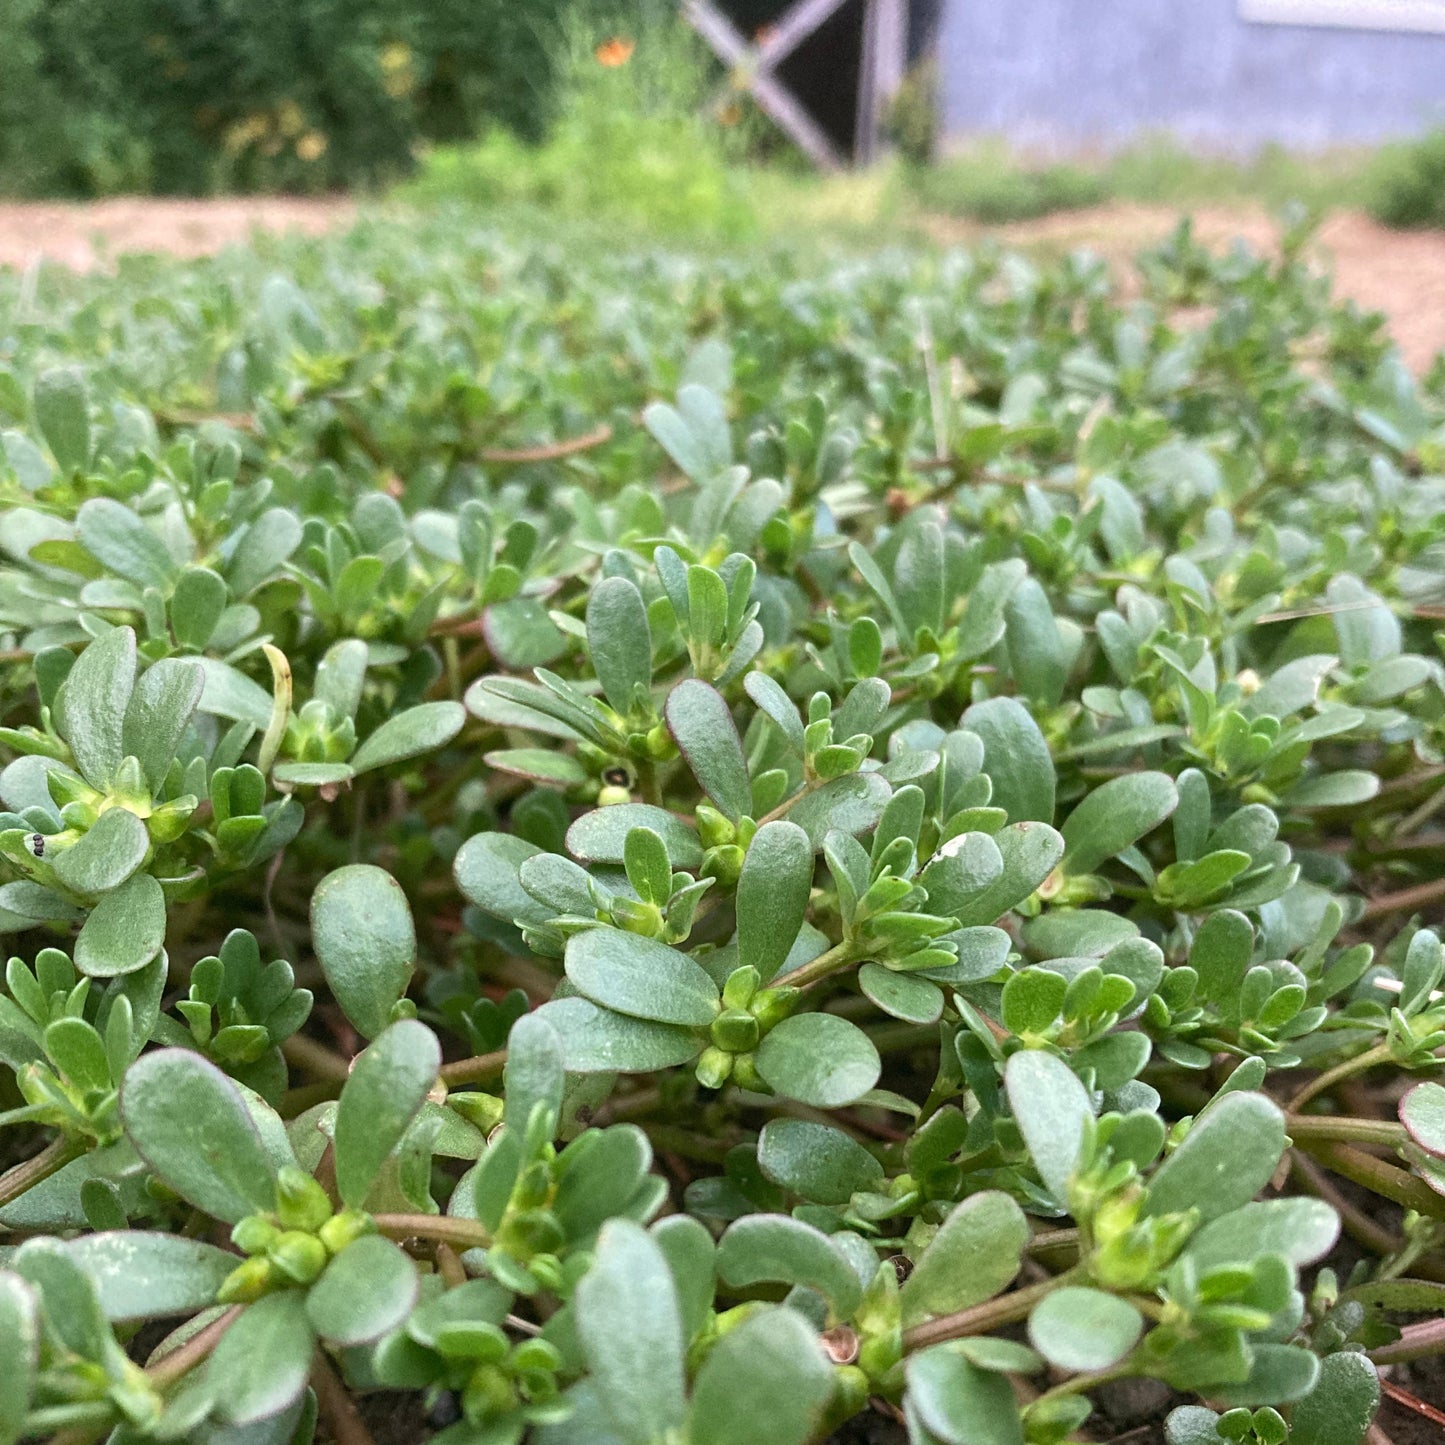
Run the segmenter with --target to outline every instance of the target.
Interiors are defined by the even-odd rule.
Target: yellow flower
[[[319,160],[325,153],[328,148],[329,140],[324,134],[313,130],[307,132],[296,141],[295,150],[298,158],[305,162],[313,162]]]
[[[413,91],[416,81],[413,65],[413,54],[406,42],[394,41],[385,45],[379,53],[378,60],[382,75],[384,91],[393,99],[403,99]]]
[[[595,57],[599,64],[608,68],[616,68],[628,63],[635,49],[635,41],[620,37],[613,37],[597,47]]]

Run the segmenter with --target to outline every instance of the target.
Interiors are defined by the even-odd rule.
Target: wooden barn
[[[1188,145],[1245,152],[1273,142],[1299,149],[1371,144],[1417,133],[1445,120],[1445,0],[793,0],[684,0],[684,13],[731,68],[748,80],[760,104],[823,166],[870,159],[877,150],[889,99],[912,66],[931,56],[936,66],[939,137],[943,147],[980,135],[1001,136],[1022,148],[1063,152],[1119,147],[1147,133],[1168,133]]]

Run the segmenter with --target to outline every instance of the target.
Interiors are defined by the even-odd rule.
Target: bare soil
[[[355,205],[346,198],[257,197],[212,199],[123,198],[87,203],[35,202],[0,202],[0,265],[23,269],[40,257],[84,272],[123,252],[163,252],[185,257],[205,256],[233,244],[248,242],[254,230],[317,235],[354,217]]]

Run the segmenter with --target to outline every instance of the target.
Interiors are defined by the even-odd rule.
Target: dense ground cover
[[[875,1401],[921,1443],[1110,1438],[1117,1381],[1154,1380],[1173,1445],[1356,1445],[1381,1388],[1430,1393],[1445,1286],[1445,1090],[1430,1080],[1445,1034],[1438,908],[1445,804],[1441,387],[1409,378],[1374,320],[1334,306],[1289,239],[1282,260],[1208,257],[1183,232],[1142,261],[1145,295],[1121,307],[1100,265],[1077,257],[1046,269],[997,252],[839,261],[611,254],[595,235],[519,247],[458,218],[241,252],[196,265],[123,260],[115,278],[0,277],[1,922],[14,951],[0,1005],[0,1122],[13,1166],[0,1181],[0,1439],[266,1441],[362,1439],[347,1392],[409,1391],[396,1438],[445,1427],[447,1441],[815,1441]]]

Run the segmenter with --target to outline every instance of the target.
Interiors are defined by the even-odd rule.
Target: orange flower
[[[635,44],[632,40],[620,37],[613,37],[597,47],[595,57],[599,64],[609,68],[616,68],[628,63],[634,51]]]

